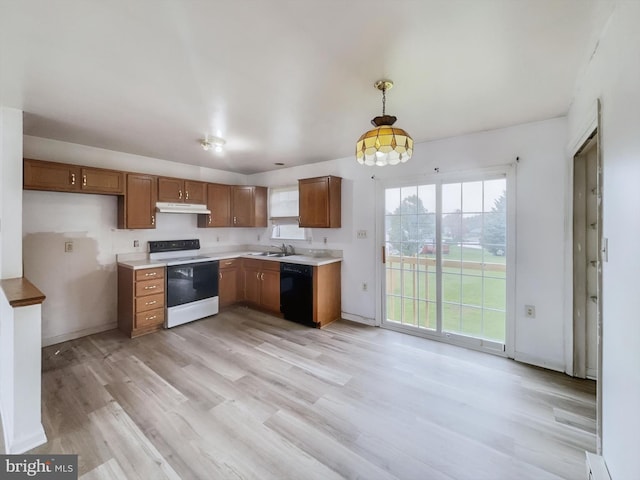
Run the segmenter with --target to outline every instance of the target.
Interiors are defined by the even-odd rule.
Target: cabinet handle
[[[146,320],[152,320],[157,318],[157,315],[153,315],[153,316],[146,317]]]
[[[182,199],[183,197],[183,195],[182,190],[179,190],[179,199]]]
[[[152,285],[154,286],[145,286],[144,289],[147,290],[155,289],[159,286],[155,285]]]
[[[232,265],[233,262],[231,261],[227,262],[225,262],[225,265]]]
[[[261,273],[260,281],[261,279],[263,282],[264,278],[264,273]]]
[[[76,177],[74,173],[71,173],[71,185],[75,185]]]
[[[260,272],[256,273],[256,277],[259,281],[260,279],[260,273],[258,273]]]
[[[221,272],[219,272],[219,279],[222,279],[223,277],[223,273]]]
[[[83,174],[82,177],[82,183],[83,187],[86,187],[87,185],[87,178],[86,174]]]
[[[237,217],[235,216],[234,215],[233,220],[234,226],[237,222]]]
[[[188,201],[189,197],[189,192],[190,191],[186,190],[186,198]]]
[[[155,301],[147,302],[146,301],[145,305],[153,305],[157,303],[157,301],[153,300]]]
[[[155,225],[155,217],[153,214],[151,217],[151,225]]]
[[[298,224],[300,225],[302,223],[301,220],[301,216],[299,216],[298,219]]]
[[[154,272],[150,273],[145,273],[145,277],[152,277],[157,275],[157,272]]]
[[[211,225],[212,221],[212,217],[213,216],[209,215],[209,225]]]

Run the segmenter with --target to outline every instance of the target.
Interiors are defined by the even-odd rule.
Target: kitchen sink
[[[248,255],[255,256],[278,257],[284,257],[288,256],[293,255],[295,255],[291,253],[273,252],[253,252],[248,254]]]

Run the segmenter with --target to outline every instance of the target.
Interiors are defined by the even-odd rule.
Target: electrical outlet
[[[73,252],[73,241],[65,241],[65,251],[66,253],[70,253]]]
[[[362,285],[362,291],[368,291],[368,286],[367,282],[363,282]]]
[[[535,310],[535,306],[531,305],[525,305],[525,316],[529,318],[535,318],[536,314]]]
[[[325,244],[327,244],[327,237],[324,237],[323,242]]]
[[[135,247],[139,247],[139,242],[138,240],[134,240],[133,242],[133,246]]]
[[[360,239],[366,239],[367,237],[367,230],[358,230],[357,233],[357,238]]]

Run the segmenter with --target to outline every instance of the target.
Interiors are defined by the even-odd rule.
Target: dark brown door
[[[233,201],[232,205],[233,209],[233,217],[232,222],[233,226],[242,227],[249,227],[253,226],[254,216],[253,217],[254,207],[254,187],[248,186],[233,186]]]
[[[24,174],[23,185],[25,189],[45,190],[54,191],[80,191],[80,168],[75,166],[71,165],[40,161],[36,160],[24,159]]]
[[[327,176],[322,178],[300,180],[299,185],[299,204],[300,226],[305,227],[325,228],[329,226],[329,211],[328,180]]]

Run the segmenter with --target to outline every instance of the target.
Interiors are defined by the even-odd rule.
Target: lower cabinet
[[[118,265],[118,328],[132,338],[161,329],[164,325],[165,315],[165,267],[159,267],[140,269],[135,270],[124,266]]]
[[[313,320],[317,327],[321,328],[330,323],[341,318],[341,261],[313,267]]]
[[[275,261],[247,259],[242,259],[242,274],[243,300],[251,306],[277,314],[280,314],[280,263]]]
[[[239,285],[240,281],[240,277],[239,273],[240,269],[241,259],[234,258],[232,259],[224,259],[219,261],[219,303],[220,307],[225,307],[234,304],[241,300],[239,293],[240,291]]]

